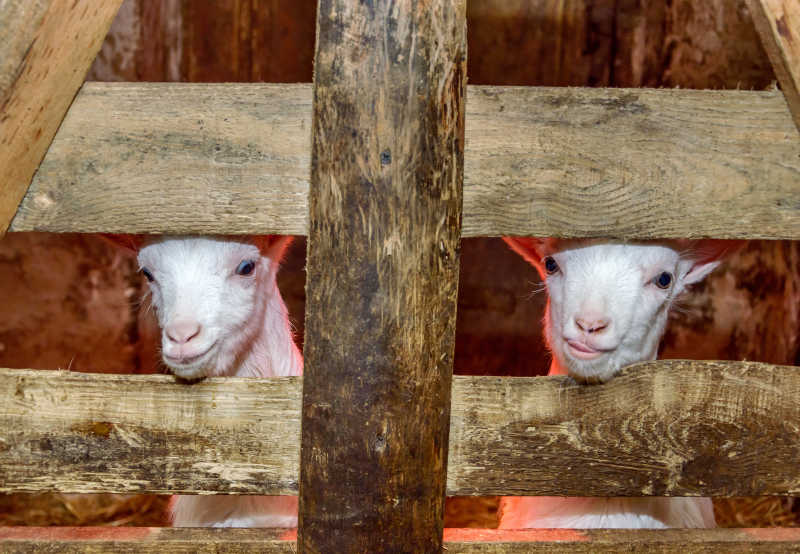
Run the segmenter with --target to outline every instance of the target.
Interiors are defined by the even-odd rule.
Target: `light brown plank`
[[[800,239],[800,137],[780,92],[467,87],[463,236],[502,235],[614,236],[632,238],[691,237]],[[62,232],[267,233],[306,234],[310,143],[311,90],[309,85],[87,84],[76,99],[10,229]]]
[[[800,368],[741,362],[659,361],[633,367],[603,386],[576,386],[561,378],[454,377],[453,383],[447,494],[558,494],[616,496],[663,495],[747,496],[800,493]],[[1,370],[0,385],[0,492],[211,492],[296,494],[299,459],[300,380],[291,378],[264,380],[214,379],[192,385],[177,384],[171,376],[125,376],[20,370]]]
[[[745,552],[752,553],[800,550],[800,529],[784,528],[761,528],[757,529],[582,530],[558,529],[514,530],[479,529],[444,529],[444,552],[450,554],[513,554],[531,552],[571,552],[584,553],[633,551],[691,553]],[[0,550],[9,553],[39,551],[64,553],[103,552],[116,553],[139,552],[159,554],[164,552],[235,553],[296,553],[296,529],[213,529],[74,527],[69,528],[47,527],[0,527]]]
[[[244,379],[213,379],[190,385],[165,375],[131,376],[49,371],[3,370],[0,374],[0,468],[0,492],[20,491],[69,490],[77,492],[128,491],[176,492],[254,492],[262,490],[275,494],[296,494],[299,460],[301,382],[297,377],[260,381]]]
[[[33,42],[37,31],[41,25],[42,19],[52,0],[8,0],[0,4],[0,105],[9,92],[22,68],[20,64],[24,60],[26,52]]]
[[[798,494],[800,485],[800,368],[741,362],[702,362],[672,360],[635,365],[602,386],[576,386],[561,378],[461,378],[453,391],[448,482],[448,494],[531,494],[579,496],[739,496]]]
[[[2,71],[14,73],[10,80],[7,73],[2,79],[13,84],[3,85],[5,93],[0,100],[0,236],[5,233],[38,167],[101,45],[122,0],[51,0],[42,15],[42,4],[37,2],[29,9],[16,9],[13,1],[9,10],[4,7],[2,15],[11,17],[0,20],[1,36],[18,31],[22,39],[12,38],[14,60],[3,60]],[[23,50],[20,40],[29,43]],[[36,30],[32,32],[32,25],[36,25]]]
[[[747,4],[751,13],[762,43],[767,53],[785,96],[796,125],[800,130],[800,3],[795,0],[748,0]]]

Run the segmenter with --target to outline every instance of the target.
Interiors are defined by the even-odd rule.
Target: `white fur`
[[[302,357],[293,340],[286,307],[277,288],[276,275],[282,254],[291,239],[287,237],[259,239],[253,243],[243,239],[225,238],[174,237],[157,239],[141,249],[138,258],[141,269],[148,271],[155,279],[149,284],[162,333],[162,353],[164,362],[176,376],[188,379],[218,376],[272,377],[302,374]],[[197,496],[179,495],[173,497],[170,507],[174,526],[261,527],[291,527],[297,525],[297,498],[282,496]],[[256,263],[251,275],[240,275],[235,272],[241,262],[250,260]]]
[[[546,340],[553,357],[549,375],[569,375],[581,382],[602,382],[608,380],[623,367],[636,362],[655,359],[673,301],[691,284],[700,281],[719,264],[718,258],[724,250],[715,255],[699,255],[697,251],[682,251],[675,243],[647,244],[604,243],[597,241],[568,241],[507,238],[509,245],[534,265],[545,280],[549,298],[544,319]],[[713,507],[709,498],[575,498],[553,497],[506,497],[500,500],[500,528],[552,527],[567,528],[622,528],[715,527]],[[664,271],[673,277],[670,285],[662,290],[654,281]],[[558,270],[548,275],[544,265],[547,257],[552,257],[558,265]],[[578,352],[570,346],[578,344]]]

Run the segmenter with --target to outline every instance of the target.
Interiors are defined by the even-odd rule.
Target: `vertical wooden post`
[[[466,0],[376,0],[368,2],[321,0],[318,9],[313,122],[302,436],[299,546],[301,552],[438,552],[441,548],[461,223],[466,58]]]

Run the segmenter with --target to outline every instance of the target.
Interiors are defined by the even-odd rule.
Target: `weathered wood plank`
[[[632,238],[694,237],[800,239],[800,138],[780,92],[469,87],[470,101],[467,105],[463,236],[502,235],[614,236]],[[87,84],[78,96],[40,168],[11,228],[15,231],[87,232],[260,233],[306,234],[310,147],[311,89],[306,85]]]
[[[41,230],[61,232],[78,226],[89,232],[105,229],[147,233],[160,232],[306,234],[310,144],[311,91],[307,85],[276,85],[114,84],[87,83],[76,99],[62,126],[63,141],[57,140],[44,160],[11,230]]]
[[[688,553],[747,552],[752,553],[800,550],[800,529],[786,528],[728,529],[610,530],[533,529],[529,530],[463,529],[448,528],[444,530],[444,552],[458,554],[511,554],[531,552],[573,552],[582,553],[634,551]],[[63,553],[114,553],[141,552],[159,554],[164,552],[235,553],[296,553],[296,529],[217,529],[94,527],[0,527],[0,550],[10,553],[40,551]]]
[[[464,154],[464,99],[466,91],[466,0],[380,0],[360,4],[345,0],[319,0],[317,17],[307,271],[298,547],[301,552],[437,552],[441,550],[458,284]]]
[[[299,457],[301,383],[298,377],[260,381],[241,379],[214,379],[191,385],[181,383],[171,376],[156,375],[139,378],[135,376],[90,374],[59,371],[4,370],[0,375],[0,469],[0,492],[32,492],[52,489],[77,492],[128,491],[175,492],[254,492],[262,489],[274,494],[296,494]]]
[[[748,0],[748,5],[763,45],[768,55],[785,96],[796,125],[800,130],[800,4],[795,0]]]
[[[6,91],[0,98],[0,237],[5,233],[34,175],[102,43],[122,0],[51,0],[42,15],[41,4],[34,2],[30,9],[15,9],[16,1],[3,8],[2,15],[11,17],[0,20],[0,37],[18,30],[27,45],[22,49],[18,39],[12,39],[11,53],[3,47],[1,53],[15,55],[13,59],[3,59],[2,72],[11,72],[13,77],[4,76],[1,81],[14,83],[2,86]],[[38,25],[32,33],[32,25]]]
[[[453,381],[448,482],[449,495],[492,494],[562,494],[611,496],[672,495],[744,496],[800,493],[800,433],[800,368],[756,363],[661,361],[631,367],[604,386],[573,386],[562,378],[455,377]],[[172,492],[296,494],[299,462],[300,381],[296,379],[212,379],[191,385],[177,383],[173,377],[85,374],[59,371],[1,370],[0,381],[0,492]]]
[[[738,496],[737,491],[749,491],[741,496],[800,493],[800,368],[741,362],[700,362],[672,360],[633,366],[607,383],[596,387],[573,385],[564,379],[473,378],[472,384],[465,378],[453,392],[448,482],[449,494],[526,494],[578,496]]]
[[[699,237],[800,238],[800,135],[792,125],[784,102],[773,94],[749,92],[618,89],[614,90],[517,88],[500,90],[470,89],[465,162],[464,235],[613,236],[636,238]]]

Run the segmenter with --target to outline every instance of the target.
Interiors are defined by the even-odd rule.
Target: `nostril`
[[[189,342],[200,334],[201,328],[200,323],[193,321],[180,321],[167,326],[165,330],[168,339],[176,343],[181,344]]]
[[[590,334],[602,332],[604,330],[609,326],[611,320],[603,318],[596,318],[590,319],[577,317],[579,318],[575,318],[575,322],[578,328],[582,331]]]

